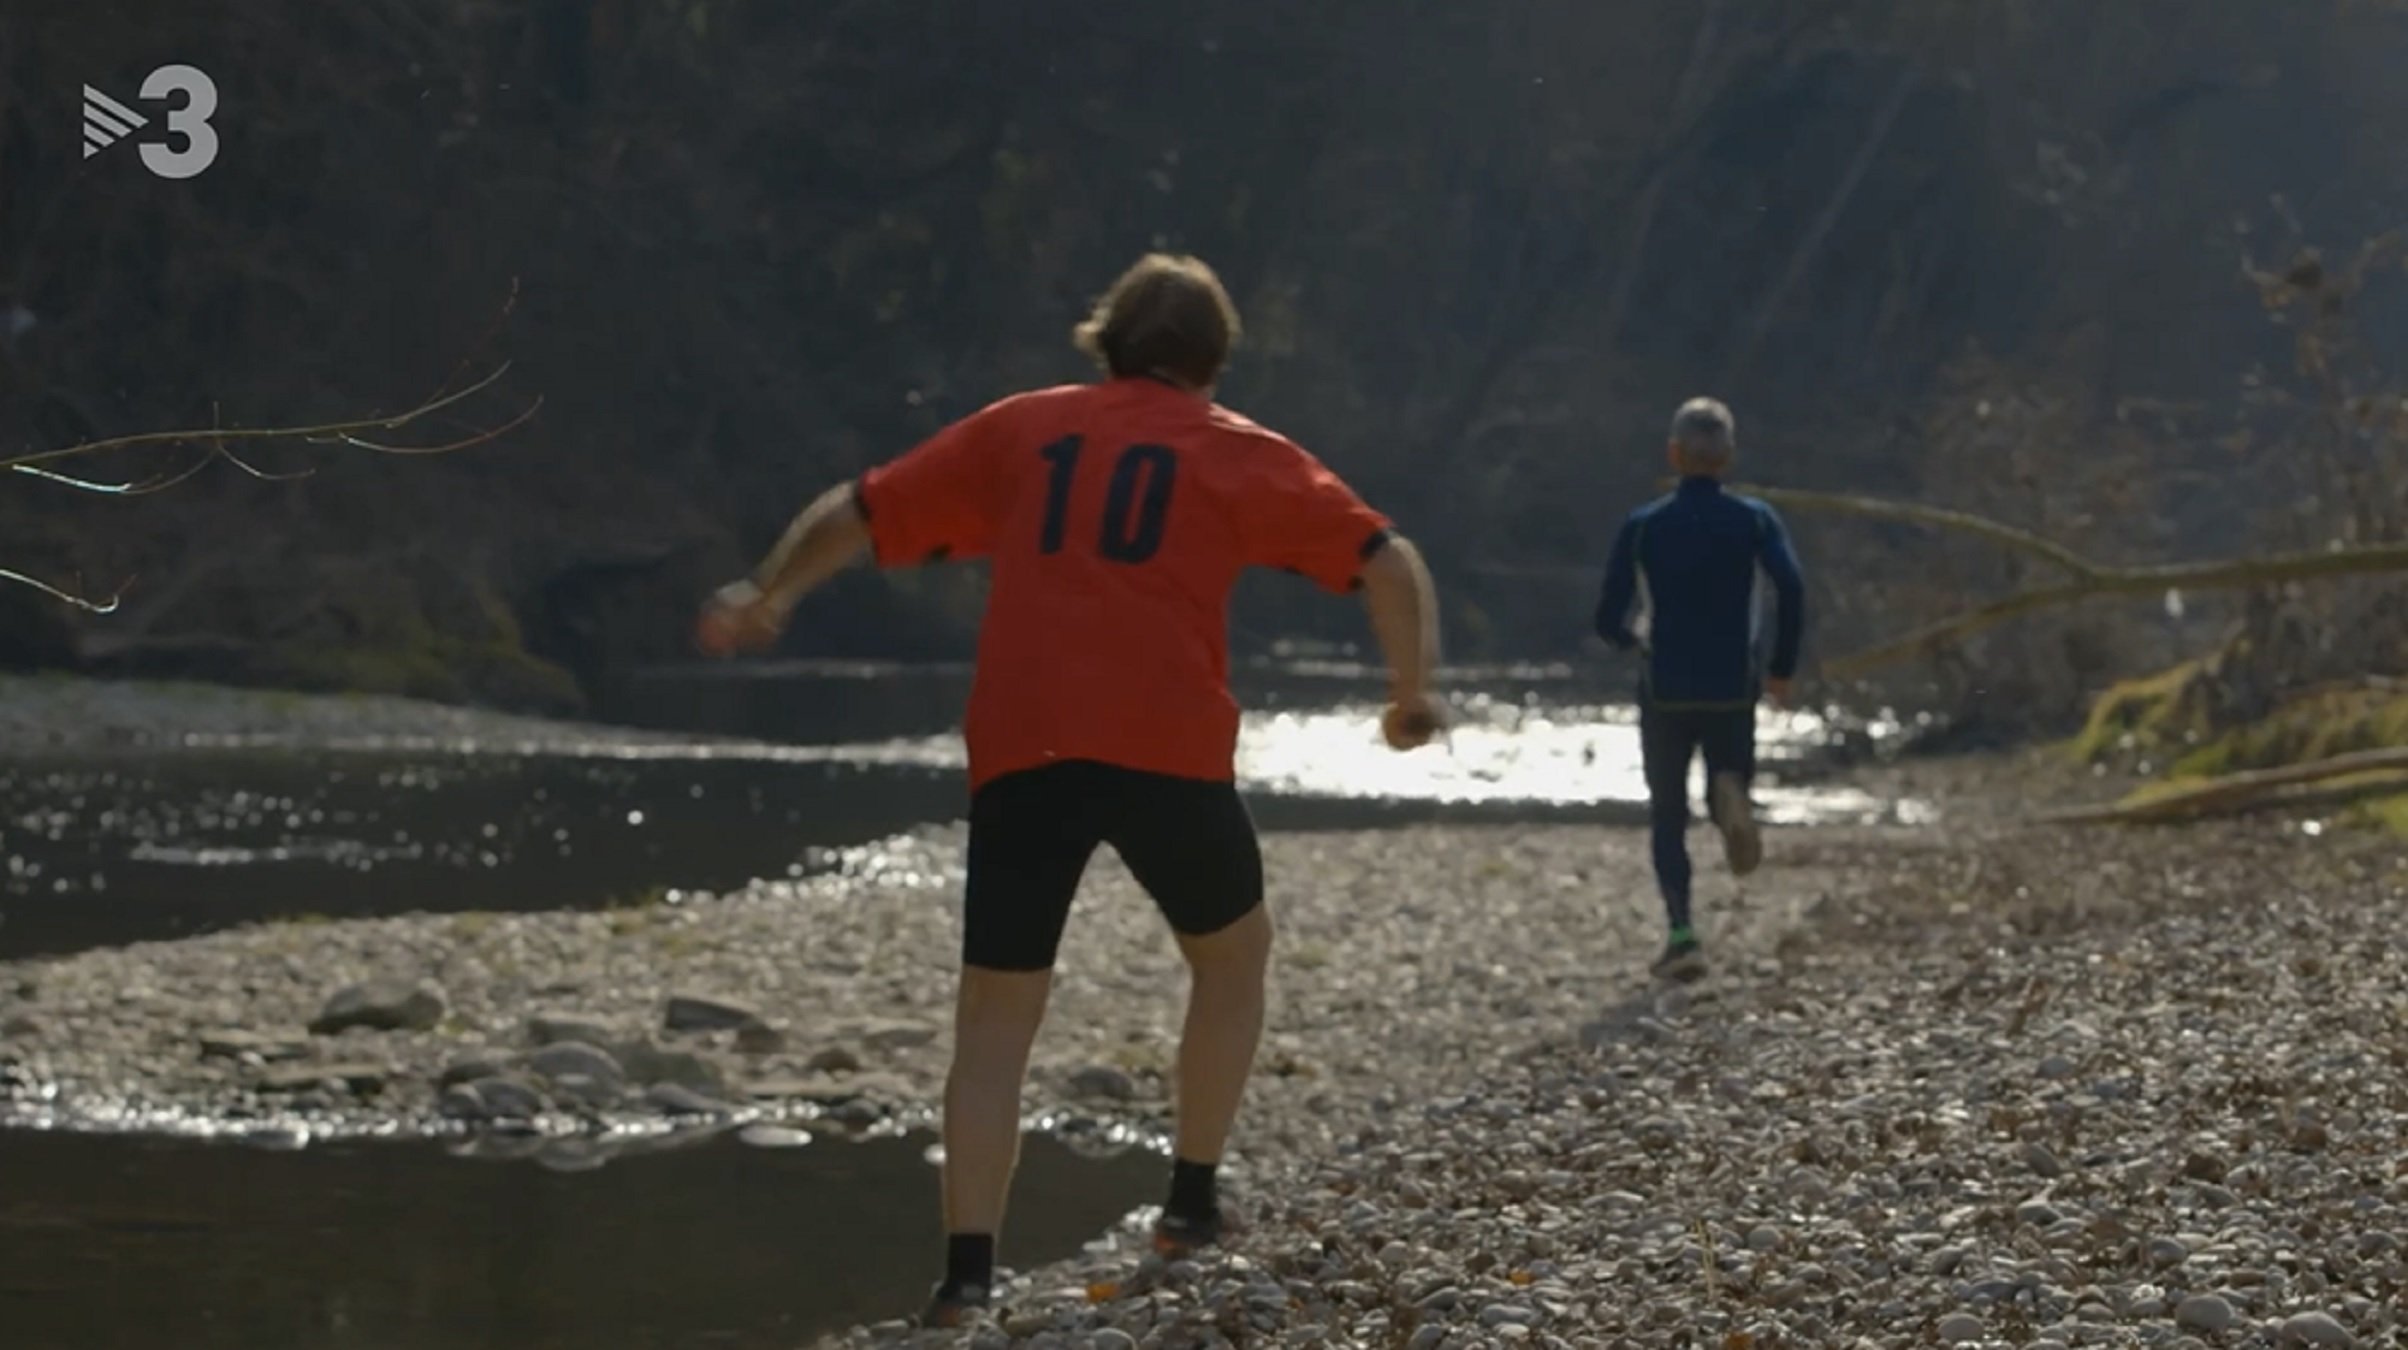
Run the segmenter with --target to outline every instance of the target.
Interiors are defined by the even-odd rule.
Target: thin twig
[[[493,340],[514,312],[520,293],[520,279],[513,275],[504,302],[477,343],[468,349],[469,355],[464,355],[460,363],[437,391],[437,397],[449,389],[452,383],[464,377],[472,366],[475,352]]]
[[[132,584],[131,578],[105,601],[96,601],[75,593],[64,590],[27,575],[0,567],[0,581],[27,587],[82,610],[97,614],[107,614],[118,610],[123,594]]]
[[[78,478],[27,465],[16,466],[13,470],[51,483],[94,494],[116,496],[131,496],[146,495],[177,485],[198,473],[209,462],[204,459],[177,472],[135,482],[113,483]]]
[[[493,429],[479,431],[466,438],[434,446],[418,447],[390,446],[348,434],[337,437],[343,444],[384,454],[414,456],[445,454],[472,447],[500,437],[530,421],[541,407],[543,399],[539,396],[527,407],[509,421]]]
[[[234,453],[221,447],[217,452],[219,456],[250,477],[264,481],[274,482],[295,481],[313,476],[316,470],[309,468],[280,473],[260,469]]]

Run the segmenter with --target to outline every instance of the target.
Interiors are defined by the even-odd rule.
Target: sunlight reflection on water
[[[1237,755],[1239,779],[1253,790],[1278,794],[1480,803],[1532,802],[1553,805],[1642,801],[1645,796],[1635,710],[1625,705],[1535,705],[1475,694],[1454,704],[1454,723],[1443,742],[1407,755],[1392,753],[1379,741],[1376,706],[1368,704],[1245,714]],[[525,743],[466,737],[375,736],[312,740],[319,748],[451,755],[506,754],[628,761],[727,760],[958,769],[966,763],[961,739],[952,733],[835,744],[796,745],[747,740],[601,734],[589,738]],[[1883,805],[1855,789],[1784,785],[1781,764],[1798,757],[1827,729],[1815,713],[1766,713],[1760,718],[1760,800],[1770,820],[1788,822],[1866,815]],[[274,737],[191,739],[188,744],[272,746]],[[1894,735],[1900,727],[1886,720],[1867,729],[1876,739]],[[1692,765],[1692,795],[1703,791],[1703,765]],[[1902,803],[1902,818],[1922,809]]]
[[[1241,735],[1238,772],[1247,783],[1274,792],[1350,796],[1383,796],[1456,802],[1531,802],[1570,805],[1646,798],[1636,713],[1628,707],[1531,707],[1500,700],[1472,699],[1458,706],[1456,722],[1441,743],[1410,754],[1396,755],[1379,740],[1372,707],[1250,716]],[[1784,823],[1879,813],[1882,803],[1856,789],[1781,785],[1781,764],[1801,754],[1822,727],[1813,714],[1770,714],[1760,724],[1761,773],[1757,794],[1768,819]],[[1703,763],[1691,764],[1692,798],[1703,795]]]

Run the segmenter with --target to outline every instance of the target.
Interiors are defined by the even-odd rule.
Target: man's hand
[[[1383,734],[1390,747],[1399,751],[1409,751],[1428,744],[1445,725],[1443,708],[1425,692],[1412,692],[1395,695],[1384,711],[1381,724]]]
[[[1767,701],[1776,709],[1786,710],[1792,707],[1793,689],[1793,680],[1785,678],[1767,678],[1764,683],[1764,693]]]
[[[705,604],[696,627],[696,645],[704,654],[718,658],[773,649],[784,630],[788,612],[749,581],[738,581],[720,589]]]

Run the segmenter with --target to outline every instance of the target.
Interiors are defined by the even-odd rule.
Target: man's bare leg
[[[1218,1237],[1218,1207],[1213,1181],[1243,1098],[1264,1023],[1267,967],[1273,931],[1267,907],[1259,905],[1240,919],[1209,935],[1179,938],[1191,971],[1191,988],[1178,1059],[1176,1143],[1171,1203],[1167,1207],[1156,1245],[1169,1253],[1208,1243]]]
[[[1052,979],[1049,971],[1020,971],[964,966],[957,996],[954,1049],[944,1100],[942,1191],[949,1271],[922,1320],[929,1326],[954,1326],[986,1302],[995,1249],[1018,1156],[1021,1090],[1032,1046],[1045,1014]]]
[[[1021,1091],[1032,1047],[1045,1013],[1051,985],[1050,971],[1008,971],[966,966],[962,970],[957,1001],[954,1052],[945,1090],[943,1192],[945,1225],[949,1234],[999,1232],[1019,1147]]]

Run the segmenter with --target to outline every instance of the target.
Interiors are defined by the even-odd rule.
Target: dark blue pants
[[[1708,780],[1710,808],[1712,778],[1722,772],[1738,773],[1744,782],[1753,778],[1755,759],[1755,710],[1752,704],[1740,707],[1660,708],[1641,702],[1640,729],[1644,774],[1650,801],[1653,865],[1671,929],[1690,928],[1692,867],[1684,839],[1689,822],[1688,778],[1691,763],[1702,751]]]

